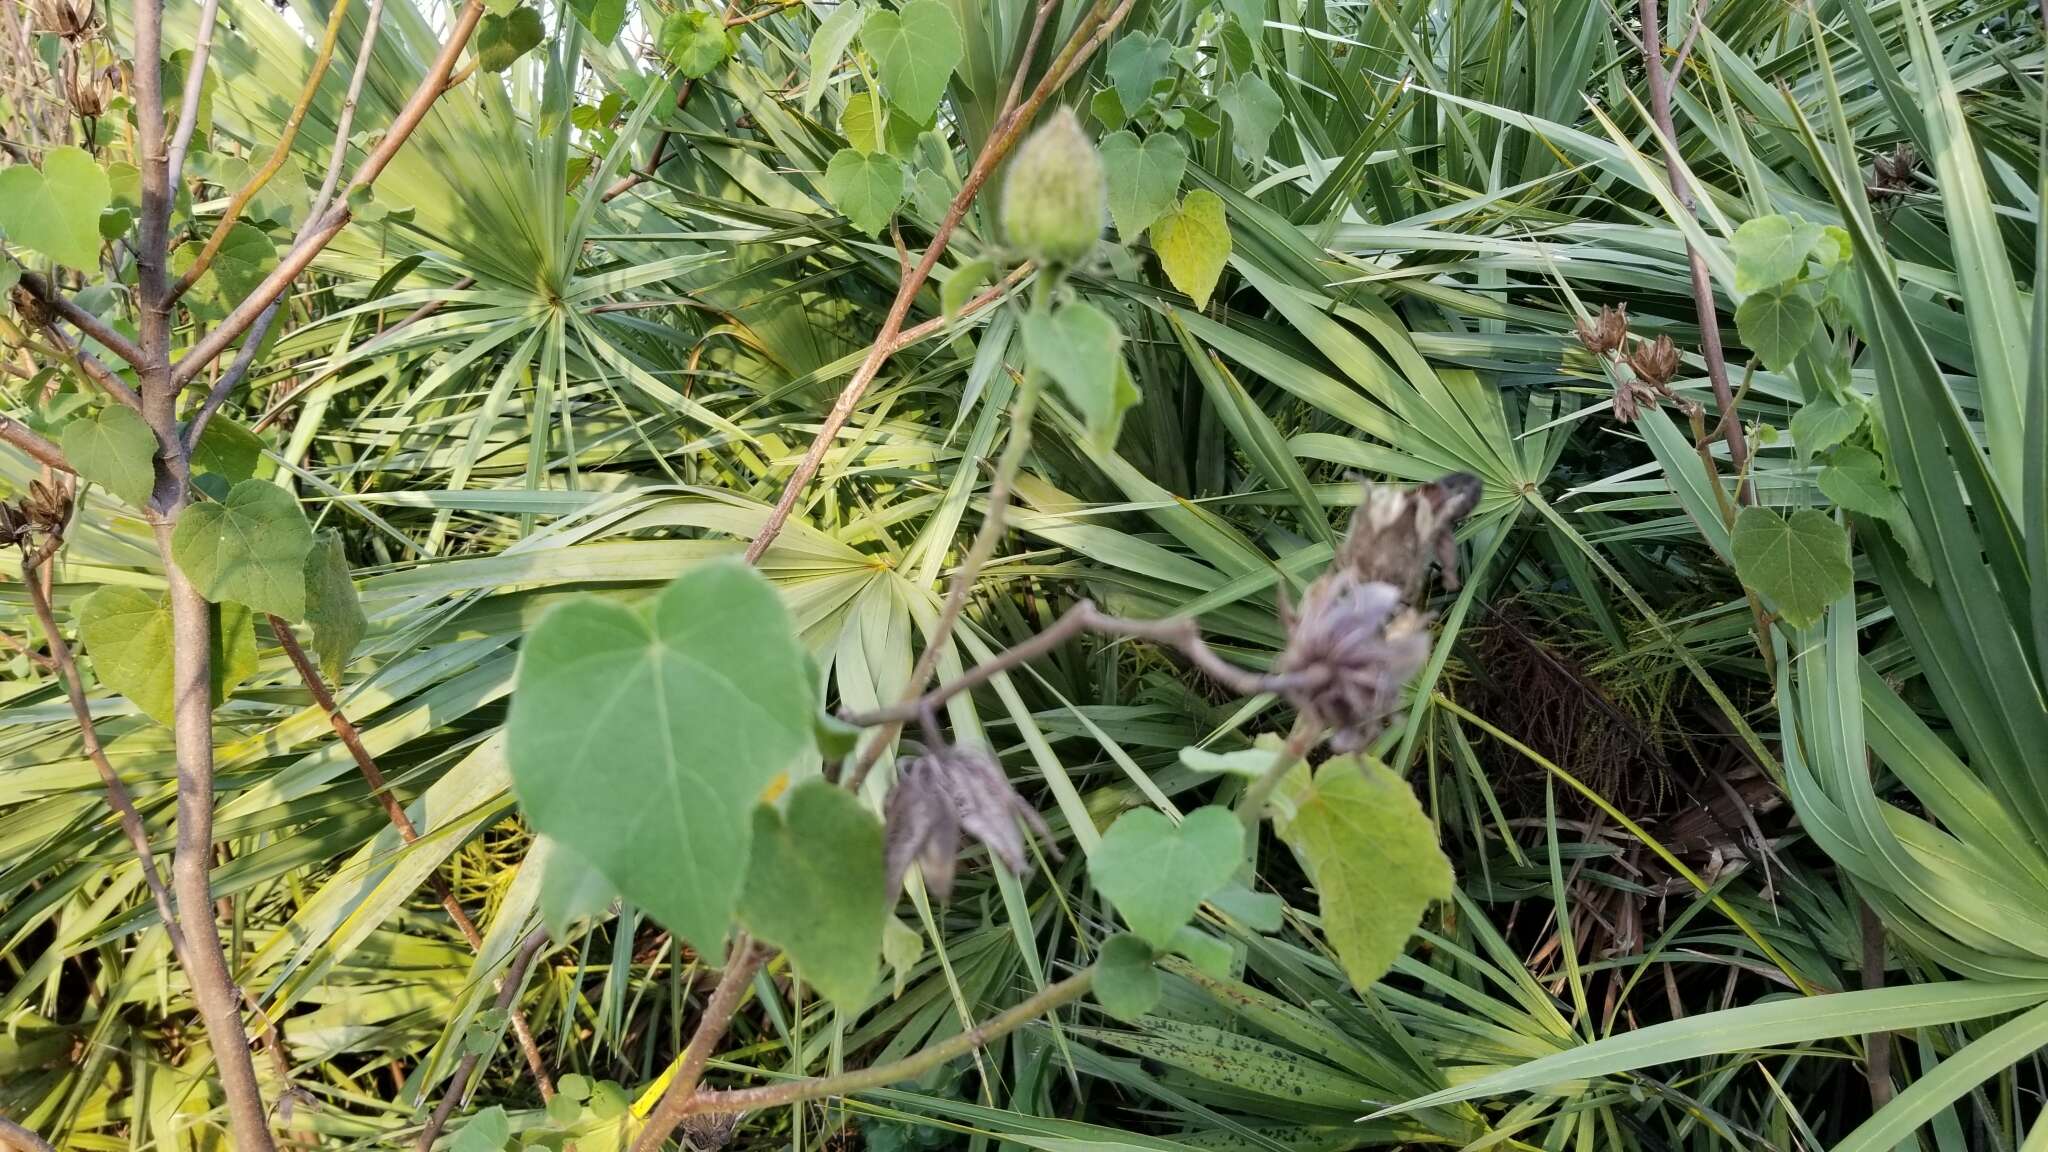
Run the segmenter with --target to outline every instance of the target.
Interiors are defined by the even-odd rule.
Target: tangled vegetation
[[[2048,1150],[2048,349],[2048,5],[2023,0],[493,0],[0,0],[0,657],[0,1148],[43,1149],[1108,1150]]]

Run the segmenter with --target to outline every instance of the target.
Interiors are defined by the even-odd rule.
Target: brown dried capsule
[[[1336,557],[1337,565],[1348,570],[1358,581],[1392,584],[1411,600],[1420,592],[1431,558],[1441,561],[1446,589],[1458,587],[1453,529],[1475,507],[1484,489],[1481,481],[1471,473],[1450,473],[1432,483],[1406,489],[1364,482],[1364,494]]]
[[[68,521],[72,505],[69,492],[58,486],[38,479],[31,482],[27,496],[22,500],[22,509],[34,530],[50,535],[60,534]]]
[[[97,28],[99,19],[95,0],[31,0],[31,15],[36,31],[71,39],[87,36]]]
[[[1623,346],[1629,333],[1625,303],[1617,307],[1604,305],[1597,317],[1591,322],[1581,319],[1576,322],[1577,337],[1584,347],[1597,356],[1604,357]]]
[[[8,502],[0,502],[0,544],[21,545],[29,539],[32,533],[32,526],[25,511],[15,504]]]
[[[75,114],[87,118],[101,117],[112,102],[119,77],[118,69],[113,66],[98,69],[82,64],[64,69],[65,93],[68,102]]]
[[[1629,367],[1644,384],[1660,390],[1667,386],[1675,376],[1681,364],[1680,354],[1668,335],[1659,335],[1654,343],[1638,339],[1627,353],[1626,360]]]

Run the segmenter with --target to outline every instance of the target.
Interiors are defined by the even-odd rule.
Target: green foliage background
[[[1467,470],[1485,490],[1460,532],[1463,586],[1437,599],[1440,639],[1403,719],[1373,751],[1415,794],[1455,865],[1455,885],[1378,984],[1348,981],[1316,849],[1271,835],[1247,844],[1255,890],[1205,903],[1198,922],[1231,947],[1222,971],[1168,957],[1153,1012],[1130,1020],[1084,1005],[909,1085],[744,1117],[726,1138],[743,1147],[1785,1149],[2038,1149],[2048,989],[2048,679],[2048,348],[2041,13],[2021,0],[1727,0],[1663,13],[1690,204],[1672,196],[1650,118],[1636,7],[1595,0],[1146,0],[1058,95],[1109,154],[1113,227],[1069,286],[1118,328],[1129,379],[1093,373],[1043,406],[1007,540],[951,637],[929,635],[1003,441],[1028,338],[992,188],[976,202],[911,316],[933,330],[897,353],[831,446],[798,515],[761,560],[832,703],[858,711],[896,700],[923,645],[947,642],[942,678],[1036,634],[1082,596],[1134,617],[1193,612],[1229,659],[1263,667],[1284,640],[1279,612],[1329,560],[1363,476],[1409,483]],[[518,998],[569,1103],[544,1106],[490,1001],[518,941],[543,916],[547,849],[515,811],[506,724],[522,639],[548,607],[588,592],[625,605],[746,546],[884,318],[907,252],[920,252],[994,124],[1032,17],[1024,0],[766,4],[730,29],[707,4],[594,2],[494,10],[475,74],[442,100],[297,291],[225,418],[262,439],[264,463],[223,464],[225,512],[287,494],[343,549],[367,622],[338,693],[423,836],[401,841],[260,618],[222,687],[217,890],[234,971],[279,1026],[299,1147],[398,1147],[470,1050],[486,1068],[452,1139],[614,1148],[687,1037],[712,980],[706,960],[629,904],[577,918]],[[827,1002],[779,965],[757,982],[713,1079],[821,1073],[909,1055],[1029,996],[1120,937],[1085,862],[1121,811],[1194,811],[1235,786],[1204,760],[1288,728],[1284,704],[1230,700],[1162,648],[1084,639],[950,704],[952,730],[992,749],[1054,836],[1021,878],[970,856],[949,902],[913,886],[883,934],[887,967],[863,1002],[840,974]],[[71,1149],[226,1147],[207,1051],[155,914],[53,677],[16,651],[0,695],[0,1111]],[[205,221],[276,142],[331,7],[226,0],[183,222]],[[121,227],[120,114],[98,119],[95,161],[29,80],[11,81],[5,136],[41,162],[0,169],[0,229],[19,262],[76,267]],[[1686,244],[1702,252],[1754,456],[1745,511],[1672,400],[1627,426],[1612,416],[1614,373],[1573,335],[1604,304],[1682,350],[1676,393],[1708,400]],[[67,626],[100,596],[146,616],[163,584],[148,526],[118,498],[138,485],[109,447],[55,573]],[[86,632],[95,720],[155,836],[168,841],[176,770],[142,656]],[[186,339],[288,240],[328,150],[347,82],[325,78],[281,177],[179,318]],[[449,12],[424,0],[386,0],[357,131],[387,124],[438,48]],[[10,350],[7,411],[56,426],[85,389]],[[262,585],[308,553],[295,532],[203,576],[296,620]],[[123,316],[118,242],[74,280],[99,313]],[[474,954],[426,887],[442,876],[486,932]],[[63,434],[75,454],[124,434],[102,414]],[[19,584],[0,588],[10,637],[36,634]],[[170,4],[168,50],[187,50],[197,4]],[[9,75],[49,80],[24,30]],[[16,492],[38,473],[9,449],[0,468]],[[343,14],[341,44],[361,43],[361,4]],[[1005,303],[955,315],[990,287]]]

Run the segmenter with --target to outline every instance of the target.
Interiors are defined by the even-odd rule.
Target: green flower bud
[[[1062,107],[1021,144],[1012,158],[1004,184],[1001,211],[1002,230],[1008,244],[1026,258],[1048,265],[1072,265],[1084,259],[1092,250],[1101,233],[1106,210],[1106,180],[1098,150],[1083,131],[1071,109]]]

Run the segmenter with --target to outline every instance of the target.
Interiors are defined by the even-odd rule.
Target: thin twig
[[[267,621],[302,682],[354,760],[373,795],[402,840],[409,845],[420,839],[417,827],[396,798],[353,722],[346,715],[294,634],[288,621],[270,614]],[[546,1100],[553,1099],[554,1086],[528,1020],[515,1005],[510,1011],[511,1022],[529,1068]],[[483,937],[445,879],[437,873],[430,876],[428,884],[475,954],[482,951]]]
[[[1058,621],[1027,640],[1008,649],[993,660],[983,662],[912,700],[863,713],[842,713],[843,721],[859,726],[906,723],[1006,671],[1047,654],[1078,635],[1092,633],[1152,641],[1179,650],[1200,671],[1236,693],[1247,696],[1305,686],[1307,682],[1299,676],[1256,673],[1229,663],[1206,644],[1195,621],[1185,615],[1142,620],[1105,614],[1087,599],[1075,603]]]
[[[0,1142],[4,1142],[24,1152],[58,1152],[55,1148],[37,1134],[29,1129],[4,1118],[0,1118]]]
[[[663,163],[670,138],[677,130],[664,127],[657,127],[659,134],[655,148],[648,162],[642,167],[619,179],[601,195],[601,201],[608,203],[652,177]],[[675,112],[680,113],[693,90],[694,80],[685,79],[679,87],[674,107]]]
[[[1704,256],[1688,239],[1686,244],[1691,284],[1701,336],[1701,349],[1720,416],[1721,434],[1728,446],[1732,465],[1741,474],[1749,454],[1729,380],[1712,286]],[[1694,203],[1692,188],[1687,180],[1671,106],[1671,88],[1676,78],[1663,62],[1659,0],[1640,0],[1641,47],[1649,91],[1651,112],[1664,155],[1667,177],[1674,195],[1688,211]],[[1745,480],[1738,487],[1737,500],[1745,504],[1754,503],[1754,488]]]
[[[329,67],[350,0],[336,0],[305,83],[281,130],[279,138],[269,158],[230,199],[201,249],[189,267],[171,287],[168,302],[173,303],[187,292],[209,268],[245,207],[273,178],[290,155],[291,146]],[[317,211],[309,214],[309,220],[318,217]]]
[[[120,826],[140,864],[142,873],[175,953],[183,963],[184,944],[168,887],[159,871],[145,825],[130,796],[103,749],[72,652],[56,620],[39,572],[50,551],[47,547],[35,555],[24,555],[22,570],[24,585],[79,729],[82,747],[100,775],[109,805],[115,812]]]
[[[371,0],[353,74],[334,129],[334,136],[322,184],[294,240],[295,245],[304,241],[332,202],[338,187],[348,151],[353,119],[366,80],[380,26],[383,0]],[[283,303],[282,294],[259,315],[226,373],[214,383],[203,405],[188,424],[185,441],[188,451],[195,447],[212,417],[245,377]]]
[[[168,182],[174,188],[179,186],[188,149],[196,128],[198,111],[204,88],[204,81],[220,0],[204,0],[193,49],[189,59],[181,100],[180,114],[170,143],[167,160]]]
[[[1287,738],[1270,766],[1245,789],[1237,804],[1238,815],[1246,824],[1255,826],[1263,816],[1266,805],[1272,794],[1290,771],[1307,756],[1324,728],[1312,712],[1305,708],[1300,711]]]
[[[456,1108],[467,1093],[470,1080],[480,1060],[478,1053],[465,1051],[444,1094],[415,1143],[417,1152],[429,1152]],[[520,942],[500,986],[494,1004],[497,1009],[509,1013],[525,983],[529,968],[550,937],[542,926],[531,931]]]
[[[0,413],[0,439],[12,445],[44,466],[67,473],[75,472],[66,460],[58,446],[31,428],[12,417]]]
[[[754,976],[769,957],[769,950],[758,946],[743,932],[733,945],[725,967],[668,1085],[632,1147],[632,1152],[656,1152],[685,1117],[713,1050],[721,1041]]]
[[[985,182],[1012,150],[1044,102],[1058,89],[1061,76],[1081,65],[1130,9],[1130,0],[1111,11],[1107,0],[1098,0],[1026,100],[998,121],[916,266],[903,278],[883,324],[863,361],[842,390],[811,445],[786,484],[773,510],[745,554],[750,562],[758,560],[780,532],[817,471],[834,440],[891,354],[916,296],[937,265],[957,227]]]
[[[894,1062],[832,1076],[808,1078],[747,1089],[698,1093],[685,1108],[685,1115],[733,1113],[775,1107],[824,1098],[841,1097],[917,1078],[1083,997],[1092,986],[1095,970],[1092,966],[1047,987],[979,1025]]]
[[[293,246],[269,275],[211,331],[197,341],[171,369],[171,382],[179,388],[190,382],[257,320],[352,219],[348,195],[373,183],[425,118],[484,14],[483,0],[467,0],[441,52],[405,106],[324,217]]]
[[[1861,946],[1861,985],[1866,990],[1881,989],[1885,983],[1885,963],[1886,937],[1883,923],[1870,903],[1858,900]],[[1897,1093],[1890,1071],[1892,1032],[1880,1031],[1865,1034],[1866,1079],[1873,1113],[1884,1108]]]
[[[82,333],[96,341],[133,366],[140,367],[146,359],[141,348],[106,322],[80,306],[40,274],[24,269],[19,274],[20,285]],[[139,400],[123,385],[117,396],[131,407],[139,407]]]

